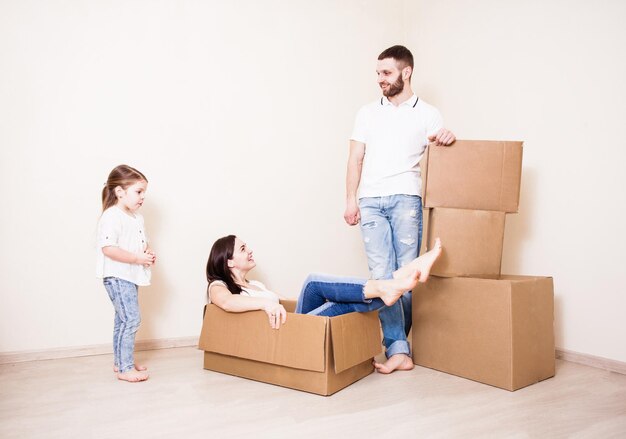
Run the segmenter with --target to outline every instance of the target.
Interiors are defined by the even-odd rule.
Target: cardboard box
[[[373,372],[372,359],[382,351],[378,312],[347,314],[330,318],[292,313],[295,307],[295,301],[281,301],[288,311],[287,322],[276,331],[269,326],[266,313],[262,311],[239,313],[228,313],[214,305],[207,305],[198,348],[204,350],[204,368],[210,370],[327,396],[336,392]]]
[[[424,238],[427,248],[432,248],[434,241],[437,237],[442,239],[443,251],[431,270],[432,274],[445,277],[462,276],[498,276],[501,271],[501,265],[505,223],[505,212],[440,208],[431,208],[423,211],[428,214],[427,228]]]
[[[432,277],[413,291],[413,333],[412,338],[413,360],[415,364],[449,373],[512,391],[554,376],[555,372],[555,353],[553,323],[554,308],[553,301],[553,280],[549,277],[517,276],[502,276],[497,279]]]
[[[522,142],[506,141],[482,141],[459,140],[447,147],[429,146],[421,162],[424,200],[425,207],[442,207],[509,212],[518,212],[522,163]]]

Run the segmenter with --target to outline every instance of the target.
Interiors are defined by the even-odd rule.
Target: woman
[[[437,238],[434,248],[393,273],[393,279],[383,280],[371,280],[315,274],[308,277],[303,286],[296,309],[296,313],[326,316],[334,316],[351,312],[368,312],[393,304],[407,291],[411,290],[418,282],[425,282],[433,264],[442,251],[441,242]],[[267,313],[271,327],[278,329],[286,320],[286,311],[279,301],[279,296],[269,290],[260,282],[247,279],[247,273],[256,266],[252,252],[242,240],[232,234],[219,239],[213,244],[206,267],[206,272],[208,283],[208,301],[229,312],[242,312],[256,310],[262,310]]]

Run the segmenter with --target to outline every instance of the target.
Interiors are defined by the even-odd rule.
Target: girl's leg
[[[119,379],[133,382],[142,381],[148,378],[147,374],[134,370],[134,353],[135,335],[140,323],[140,319],[137,289],[137,285],[121,279],[115,278],[107,278],[109,285],[106,290],[112,289],[114,298],[113,303],[116,313],[120,320],[119,332],[114,343],[114,351],[117,350],[119,356],[118,365],[119,370],[118,377]]]
[[[120,362],[118,344],[119,334],[120,332],[121,320],[117,312],[117,308],[115,305],[117,299],[118,293],[118,288],[116,287],[116,283],[113,278],[104,278],[103,281],[104,286],[111,301],[114,306],[115,312],[114,320],[113,339],[114,368],[115,372],[118,371]]]
[[[119,337],[121,325],[122,323],[116,311],[114,321],[113,341],[114,361],[114,371],[117,372],[119,371],[120,361],[120,355],[117,341]]]

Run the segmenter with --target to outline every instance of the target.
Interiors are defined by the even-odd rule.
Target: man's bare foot
[[[413,369],[414,365],[411,359],[408,355],[404,354],[395,354],[390,357],[383,363],[378,363],[375,361],[373,361],[373,365],[378,373],[389,374],[396,370],[408,371]]]
[[[147,369],[147,367],[142,365],[139,365],[135,364],[134,367],[136,371],[146,371]],[[119,372],[119,368],[116,366],[115,365],[113,369],[114,373],[115,373]]]
[[[129,370],[129,371],[122,373],[117,373],[117,378],[120,380],[128,381],[129,382],[138,382],[147,380],[149,377],[149,375],[145,373],[139,371],[133,370]]]
[[[410,271],[417,270],[421,273],[419,279],[420,283],[426,282],[429,276],[430,271],[437,258],[441,255],[442,249],[441,239],[437,238],[436,239],[432,249],[415,259],[406,265],[400,268],[393,273],[393,278],[400,278],[406,276]]]

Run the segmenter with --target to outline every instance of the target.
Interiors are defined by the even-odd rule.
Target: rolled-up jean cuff
[[[365,295],[364,287],[362,293],[363,302],[366,303],[372,303],[372,300],[374,300],[370,298],[366,298]]]
[[[410,356],[410,350],[409,343],[404,340],[398,340],[390,345],[386,350],[385,354],[387,358],[391,357],[392,355],[401,354],[405,354]]]

